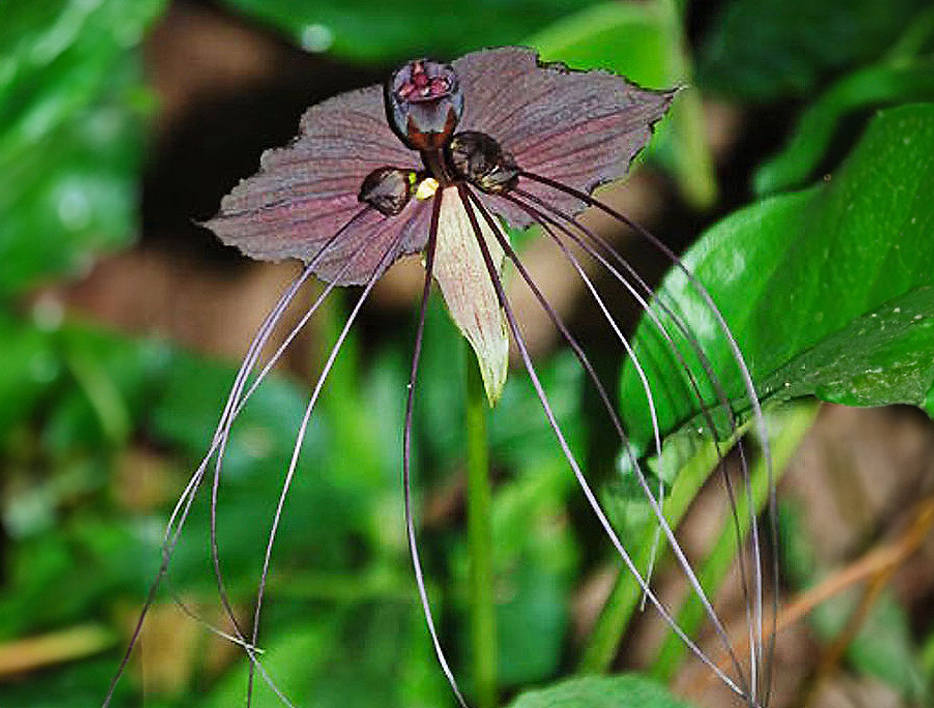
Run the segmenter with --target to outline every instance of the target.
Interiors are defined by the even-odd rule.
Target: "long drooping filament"
[[[774,473],[767,428],[753,380],[741,351],[726,321],[709,292],[698,279],[671,250],[652,233],[623,214],[586,193],[546,177],[521,170],[521,176],[577,198],[584,204],[597,208],[617,221],[630,227],[659,251],[686,277],[713,316],[732,353],[732,358],[739,372],[752,413],[753,423],[762,446],[762,455],[767,474],[768,484],[769,533],[773,544],[777,539],[777,499],[774,481]],[[756,655],[759,661],[752,662],[751,669],[755,675],[759,668],[758,663],[763,660],[767,668],[765,678],[767,700],[770,689],[771,677],[769,673],[775,649],[775,624],[777,615],[778,555],[773,553],[771,566],[772,596],[772,626],[767,653],[763,650],[764,619],[762,569],[758,525],[754,522],[751,527],[755,577]],[[756,702],[759,682],[754,678],[751,688],[751,701]]]
[[[645,583],[630,557],[616,535],[579,467],[554,416],[550,405],[538,378],[523,338],[498,276],[470,202],[470,194],[466,187],[461,187],[461,197],[478,241],[491,278],[506,316],[509,327],[550,424],[579,483],[595,513],[625,562],[659,612],[669,621],[675,631],[720,678],[738,694],[743,695],[744,691],[719,669],[715,667],[684,633]],[[582,359],[584,367],[589,369],[589,363]],[[572,347],[577,343],[571,341]]]
[[[674,310],[658,295],[653,295],[651,289],[632,266],[601,237],[574,218],[549,205],[536,196],[517,188],[513,193],[501,196],[530,214],[535,221],[557,244],[563,252],[570,252],[553,230],[557,230],[607,270],[634,298],[668,346],[688,380],[705,422],[711,431],[717,430],[711,411],[701,392],[700,384],[677,344],[648,301],[652,298],[665,315],[673,322],[698,359],[714,390],[718,405],[727,412],[731,431],[738,432],[737,425],[722,385],[705,353],[696,338]],[[741,553],[739,559],[740,579],[746,601],[747,627],[749,633],[750,665],[754,668],[761,654],[754,639],[753,614],[745,559]],[[737,547],[742,547],[742,532],[736,509],[736,500],[732,480],[727,471],[719,442],[714,435],[713,443],[729,501]],[[748,466],[741,436],[736,445],[748,498],[750,491]],[[617,262],[634,281],[634,285],[597,249],[601,249]],[[755,521],[750,503],[748,522],[752,527]],[[754,550],[754,563],[758,564],[758,545]],[[653,432],[656,437],[660,434],[653,420]],[[641,368],[636,360],[632,359],[637,368]],[[537,206],[549,212],[544,214]],[[559,221],[548,213],[557,215]]]
[[[355,214],[324,243],[286,290],[260,326],[236,375],[208,451],[190,478],[172,511],[163,534],[161,563],[156,575],[151,583],[130,639],[102,703],[103,708],[109,706],[118,682],[139,639],[145,618],[154,602],[159,588],[166,577],[171,559],[180,539],[183,528],[210,461],[229,435],[231,426],[249,398],[279,359],[289,344],[335,286],[329,285],[255,378],[250,388],[244,393],[249,378],[273,332],[297,294],[330,248],[343,234],[371,210],[366,206]],[[254,646],[245,640],[230,612],[229,616],[235,626],[236,638],[218,630],[213,630],[243,646],[247,652],[252,663],[258,665]],[[264,679],[283,701],[287,702],[259,664]]]
[[[431,288],[443,190],[438,190],[433,198],[431,222],[425,262],[425,277],[420,305],[407,393],[403,437],[403,480],[404,512],[407,540],[421,606],[426,623],[438,661],[460,705],[467,708],[467,704],[458,686],[452,669],[447,659],[437,632],[430,605],[418,548],[411,495],[411,442],[415,392],[423,339],[427,309]]]
[[[465,187],[462,191],[465,201],[470,200],[489,223],[504,250],[565,340],[572,349],[595,387],[614,425],[648,501],[661,527],[665,533],[692,587],[704,604],[709,616],[732,659],[738,675],[743,682],[741,669],[729,643],[726,632],[706,598],[703,590],[654,497],[629,443],[615,410],[603,386],[584,352],[533,281],[503,234],[500,226],[479,200],[472,196]],[[592,507],[624,561],[643,589],[647,596],[682,639],[687,639],[682,630],[651,591],[615,533],[572,456],[568,459]],[[712,662],[691,642],[687,645],[694,650],[699,658],[710,666]],[[520,352],[525,347],[520,345],[521,331],[510,326]],[[722,675],[723,680],[741,695],[748,693]],[[502,304],[508,320],[511,307],[503,295]],[[542,403],[547,412],[547,399],[543,399]]]
[[[258,638],[260,619],[274,542],[288,493],[291,486],[312,414],[328,376],[348,335],[362,308],[377,281],[398,251],[404,232],[400,231],[399,236],[388,246],[374,271],[367,281],[329,353],[311,393],[295,441],[289,465],[285,475],[268,537],[254,610],[251,640],[251,646],[255,646]],[[253,671],[256,664],[252,662],[250,668],[247,696],[247,708],[251,705],[253,682]],[[366,245],[362,246],[344,267],[349,268]],[[299,324],[300,328],[309,319],[313,310],[309,310],[306,317]],[[216,546],[212,536],[212,550],[216,561]],[[216,506],[212,503],[212,517],[216,512]],[[317,309],[318,302],[312,308]],[[219,566],[214,568],[219,572]]]

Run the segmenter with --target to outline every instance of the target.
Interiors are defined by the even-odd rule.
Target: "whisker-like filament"
[[[183,528],[210,461],[229,433],[230,426],[256,388],[281,355],[284,348],[280,349],[256,378],[251,388],[243,395],[245,384],[267,342],[284,314],[321,259],[342,234],[371,210],[365,206],[353,216],[325,242],[289,285],[259,327],[237,372],[208,450],[187,483],[173,508],[164,530],[161,548],[162,560],[155,576],[149,587],[129,641],[113,676],[101,707],[106,708],[110,705],[118,682],[126,668],[133,650],[138,642],[146,616],[154,603],[158,590],[166,576],[171,559],[180,539]],[[237,642],[247,650],[252,662],[256,662],[251,645],[237,630]],[[266,681],[275,689],[264,670],[260,667]]]
[[[703,418],[711,430],[715,430],[715,425],[708,406],[705,402],[693,371],[662,322],[636,287],[592,246],[582,239],[567,226],[532,206],[508,194],[502,196],[532,215],[560,247],[565,247],[551,227],[557,229],[609,271],[625,288],[639,304],[654,326],[663,337],[688,378],[692,390],[699,404]],[[650,288],[632,267],[607,242],[578,221],[522,190],[513,190],[543,206],[591,239],[596,241],[627,269],[641,289],[650,297],[652,293]],[[656,299],[665,313],[671,318],[697,354],[710,378],[720,404],[726,408],[728,404],[722,388],[702,348],[675,312],[661,301]],[[724,458],[718,441],[714,437],[713,444],[718,460],[717,467],[722,473],[722,477],[727,493],[738,547],[741,547],[741,527],[736,511],[735,494],[732,481],[724,464]],[[755,667],[757,657],[751,618],[752,613],[745,561],[740,555],[739,562],[741,582],[747,602],[747,625],[750,636],[750,664]],[[740,438],[737,444],[742,469],[748,476],[748,469]],[[736,430],[734,418],[728,408],[732,430]],[[750,510],[750,524],[755,521]]]
[[[387,248],[377,267],[366,283],[362,291],[329,353],[315,384],[297,433],[292,453],[274,514],[265,552],[256,599],[253,620],[251,644],[255,646],[258,638],[260,618],[274,542],[283,511],[286,499],[293,480],[311,416],[327,378],[350,331],[370,293],[401,242],[401,234]],[[251,662],[247,695],[247,708],[251,705],[253,682],[253,665]],[[319,297],[318,305],[324,299]]]
[[[651,423],[656,455],[661,459],[662,451],[661,435],[654,397],[647,377],[641,362],[626,336],[622,332],[596,287],[576,256],[557,235],[549,224],[541,218],[538,212],[518,199],[512,198],[506,193],[505,197],[532,217],[535,221],[555,243],[572,266],[585,285],[604,317],[623,347],[639,378],[646,397]],[[656,526],[649,563],[645,573],[646,583],[650,584],[661,534],[661,528]],[[664,479],[659,475],[658,499],[659,507],[663,507],[664,497]],[[643,594],[639,610],[644,610],[647,597]]]
[[[234,628],[236,635],[242,637],[242,632],[235,617],[223,579],[219,556],[217,538],[217,506],[220,478],[232,426],[240,405],[240,397],[245,379],[231,403],[235,414],[228,415],[222,426],[216,452],[214,473],[212,479],[210,509],[210,544],[211,558],[220,600],[226,615]],[[247,397],[253,393],[284,352],[336,286],[334,282],[350,269],[359,256],[363,253],[365,246],[361,244],[343,266],[335,279],[328,283],[322,292],[281,344],[256,378],[247,393]],[[304,270],[310,273],[327,252],[332,243],[336,242],[343,232],[370,211],[369,206],[357,212],[342,229],[338,230],[321,248]],[[257,357],[265,342],[264,340],[256,351]]]
[[[769,529],[772,543],[777,543],[777,494],[774,482],[774,472],[767,428],[753,380],[741,351],[726,321],[709,292],[697,278],[665,244],[645,228],[606,204],[583,192],[546,177],[520,170],[520,175],[580,199],[585,204],[595,207],[632,228],[661,252],[683,273],[714,316],[720,329],[730,348],[741,377],[752,412],[755,427],[762,446],[762,455],[767,469],[768,485]],[[756,639],[758,657],[763,655],[763,610],[761,562],[757,524],[753,523],[751,529],[756,575]],[[778,561],[777,554],[773,554],[771,569],[773,587],[772,598],[772,626],[774,631],[777,614]],[[769,643],[767,664],[771,664],[775,643],[773,630]]]
[[[721,681],[743,699],[749,694],[710,660],[691,638],[687,636],[664,605],[649,587],[613,528],[582,471],[554,415],[552,408],[531,360],[525,341],[503,287],[473,209],[469,190],[461,185],[461,197],[488,271],[518,351],[551,427],[583,493],[596,516],[628,569],[659,613],[693,653],[719,677]],[[573,337],[568,337],[568,343],[578,354],[582,366],[592,372],[592,368]],[[647,498],[661,524],[667,524],[660,512],[652,494],[648,491]],[[727,641],[725,646],[732,655],[741,684],[743,674]],[[597,377],[595,384],[603,397],[607,395]],[[502,234],[501,246],[508,252],[512,251]],[[498,223],[493,233],[499,233]],[[673,547],[680,548],[675,540]],[[519,267],[518,258],[514,262]]]
[[[426,319],[427,308],[432,282],[440,213],[443,196],[442,190],[438,190],[433,198],[431,219],[426,254],[425,266],[426,272],[420,305],[407,392],[403,434],[403,488],[404,512],[407,540],[420,601],[427,628],[439,663],[458,702],[463,708],[467,708],[467,704],[459,688],[438,636],[430,605],[418,548],[412,505],[411,482],[411,442],[413,422],[414,398]]]
[[[711,432],[717,429],[696,377],[680,349],[646,298],[654,297],[654,301],[684,337],[699,361],[714,391],[718,404],[726,412],[731,431],[738,435],[739,428],[722,385],[702,347],[674,309],[652,291],[638,273],[606,240],[573,217],[555,208],[534,195],[517,188],[513,191],[558,217],[560,221],[508,194],[502,196],[534,214],[538,224],[549,224],[557,229],[598,262],[632,295],[666,343],[685,374],[700,408],[700,412]],[[738,559],[742,587],[746,598],[747,626],[749,633],[750,665],[755,672],[762,657],[761,647],[756,641],[752,619],[753,609],[745,560],[741,554]],[[714,435],[713,443],[731,511],[734,531],[738,548],[742,546],[742,530],[736,511],[736,498],[732,481],[724,465],[724,459],[718,439]],[[748,498],[751,493],[748,466],[743,441],[739,436],[736,446]],[[749,504],[747,521],[753,532],[754,566],[760,568],[757,528],[752,504]],[[632,283],[595,248],[600,247],[625,269],[636,285]],[[572,229],[576,230],[595,243],[596,247],[581,239]]]
[[[472,197],[473,202],[493,230],[502,247],[556,327],[577,357],[593,384],[615,428],[638,481],[658,521],[658,526],[665,534],[691,586],[700,599],[724,646],[730,654],[738,676],[745,682],[742,670],[730,644],[726,631],[706,596],[704,590],[666,520],[659,504],[654,498],[613,404],[582,348],[573,337],[560,317],[544,296],[519,259],[506,238],[496,220],[476,197]],[[466,187],[463,193],[470,194]]]

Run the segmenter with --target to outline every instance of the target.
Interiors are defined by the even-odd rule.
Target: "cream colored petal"
[[[448,187],[443,192],[438,229],[434,268],[434,276],[440,288],[452,318],[475,351],[490,404],[495,405],[501,394],[507,376],[509,345],[507,323],[485,263],[466,210],[455,187]],[[496,237],[481,214],[475,215],[497,270],[501,272],[505,254]]]

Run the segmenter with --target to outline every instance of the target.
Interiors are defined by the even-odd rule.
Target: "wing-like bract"
[[[405,147],[387,125],[381,87],[375,86],[337,96],[309,108],[302,117],[300,134],[289,146],[268,150],[262,155],[260,172],[242,181],[222,200],[220,214],[206,223],[224,242],[259,260],[278,260],[293,257],[309,262],[321,248],[364,207],[356,198],[365,176],[378,167],[420,168],[419,155]],[[398,250],[384,263],[388,265],[400,255],[421,250],[426,243],[430,210],[414,199],[399,216],[385,217],[374,210],[353,222],[325,252],[314,272],[322,279],[343,285],[362,283],[372,276],[388,248],[402,235]],[[362,248],[351,264],[346,262]]]

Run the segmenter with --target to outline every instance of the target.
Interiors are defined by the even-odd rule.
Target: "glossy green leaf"
[[[920,59],[865,68],[842,79],[804,111],[790,140],[780,153],[762,165],[754,176],[754,190],[761,195],[774,193],[803,185],[814,173],[828,149],[840,123],[849,114],[872,107],[934,98],[934,56]]]
[[[751,370],[760,398],[776,400],[814,394],[826,400],[864,406],[897,403],[924,404],[934,376],[934,300],[934,202],[927,196],[934,192],[934,104],[919,104],[884,111],[871,123],[859,145],[830,180],[804,191],[767,199],[731,215],[706,232],[683,260],[707,287],[730,326]],[[662,428],[666,434],[690,422],[692,427],[704,427],[690,384],[664,339],[645,319],[637,332],[637,351],[650,377]],[[743,387],[730,350],[712,314],[681,272],[675,269],[663,282],[662,301],[676,304],[738,410],[743,410]],[[620,398],[634,441],[644,447],[651,430],[645,411],[645,396],[633,366],[626,366]],[[670,318],[659,312],[698,378],[705,400],[715,401],[714,391],[684,336],[672,328]]]
[[[589,677],[570,680],[545,689],[524,692],[511,704],[513,708],[686,708],[688,704],[673,698],[663,686],[635,675],[623,675],[611,677]]]
[[[927,5],[925,0],[825,0],[819,3],[808,0],[733,0],[724,7],[704,41],[698,58],[698,79],[702,86],[717,92],[748,100],[773,100],[783,96],[803,94],[831,73],[880,57],[912,22],[916,13]]]
[[[328,0],[225,0],[232,6],[280,28],[293,37],[295,42],[310,51],[325,51],[344,58],[363,61],[403,61],[414,56],[433,55],[450,58],[481,47],[517,43],[541,27],[581,7],[580,0],[517,0],[509,3],[498,0],[476,0],[467,4],[453,0],[438,0],[417,8],[406,0],[348,0],[339,4]]]
[[[138,46],[147,25],[161,12],[165,0],[107,0],[92,2],[42,0],[0,3],[0,297],[41,279],[86,268],[97,251],[125,244],[135,231],[138,174],[142,144],[142,117],[147,100],[141,88]]]

